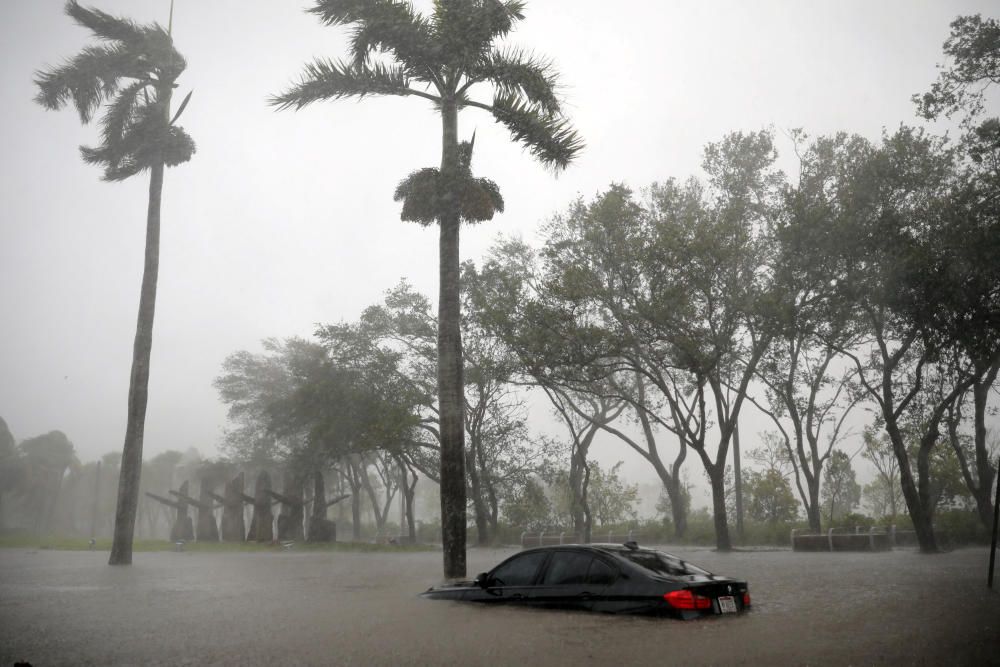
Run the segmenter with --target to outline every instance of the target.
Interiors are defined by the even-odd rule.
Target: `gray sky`
[[[168,171],[164,192],[161,258],[145,447],[146,455],[193,446],[211,455],[225,425],[225,411],[211,385],[225,356],[239,349],[257,350],[261,337],[309,336],[315,323],[354,319],[403,276],[432,298],[437,292],[437,231],[400,222],[392,190],[407,172],[439,163],[440,125],[428,103],[411,98],[321,103],[300,112],[275,112],[264,100],[285,87],[314,56],[343,56],[344,30],[324,27],[304,11],[306,0],[176,0],[174,37],[188,64],[178,95],[195,92],[182,123],[199,145],[193,162]],[[462,258],[481,259],[499,231],[534,239],[538,224],[581,194],[589,198],[614,180],[639,188],[653,181],[698,173],[702,146],[734,130],[805,128],[811,136],[843,130],[877,138],[883,128],[916,122],[909,96],[930,86],[951,19],[960,14],[998,14],[995,0],[917,1],[579,0],[533,0],[512,42],[553,58],[559,70],[569,113],[588,146],[576,164],[556,177],[531,160],[488,115],[472,108],[460,116],[461,137],[477,132],[475,172],[499,182],[508,211],[489,223],[463,231]],[[4,0],[0,6],[0,106],[4,117],[0,191],[0,413],[18,440],[57,428],[67,433],[84,461],[121,448],[143,253],[147,176],[122,184],[102,183],[99,170],[81,163],[77,146],[94,143],[97,128],[81,126],[74,111],[47,112],[34,103],[33,71],[77,53],[89,37],[62,13],[63,0]],[[104,11],[166,24],[170,0],[91,0]],[[604,456],[629,459],[623,448]]]

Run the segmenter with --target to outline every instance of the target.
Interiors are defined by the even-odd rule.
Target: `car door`
[[[530,551],[512,557],[498,566],[488,574],[485,601],[520,604],[528,603],[534,598],[537,591],[536,583],[540,569],[549,555],[547,551]]]
[[[589,593],[587,608],[596,611],[615,611],[616,600],[614,595],[608,595],[614,592],[614,585],[620,577],[620,572],[618,568],[600,557],[595,556],[590,563],[587,574],[587,589]]]
[[[600,591],[595,589],[588,580],[588,574],[594,559],[593,555],[584,551],[566,550],[558,550],[553,552],[540,578],[534,601],[536,605],[552,608],[579,609],[588,609],[593,596]]]

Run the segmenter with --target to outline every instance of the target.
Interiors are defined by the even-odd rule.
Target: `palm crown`
[[[77,55],[60,66],[37,72],[35,81],[39,88],[35,101],[47,108],[55,110],[73,102],[83,123],[89,123],[103,103],[108,102],[101,120],[101,142],[96,148],[81,146],[84,161],[104,167],[104,180],[119,181],[149,169],[158,159],[172,167],[190,159],[196,149],[193,140],[175,123],[190,97],[186,98],[175,116],[169,119],[169,100],[177,79],[187,66],[185,60],[174,47],[169,31],[158,24],[142,25],[92,9],[84,8],[75,0],[69,0],[65,12],[80,25],[90,30],[103,43],[85,48]]]
[[[298,109],[319,100],[376,95],[418,96],[440,105],[483,108],[508,128],[515,140],[525,145],[540,162],[564,169],[584,145],[563,115],[556,93],[555,74],[550,63],[519,49],[495,45],[522,19],[524,3],[516,0],[436,0],[430,18],[417,14],[410,3],[398,0],[318,0],[310,11],[328,25],[353,25],[349,60],[317,59],[307,66],[300,82],[271,100],[277,107]],[[495,91],[490,104],[470,99],[470,90],[478,83],[491,83]]]

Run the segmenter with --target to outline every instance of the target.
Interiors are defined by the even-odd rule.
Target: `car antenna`
[[[637,542],[633,540],[625,541],[623,545],[628,549],[633,551],[638,550],[639,546]]]

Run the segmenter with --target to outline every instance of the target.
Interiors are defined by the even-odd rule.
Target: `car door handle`
[[[592,594],[589,592],[581,592],[578,597],[586,599],[592,597]]]
[[[511,595],[511,599],[522,599],[525,597],[521,594],[517,593]]]

